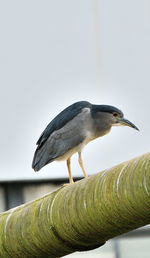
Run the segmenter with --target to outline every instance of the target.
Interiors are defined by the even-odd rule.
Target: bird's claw
[[[74,181],[72,181],[72,182],[64,184],[62,185],[65,186],[70,186],[74,184]]]

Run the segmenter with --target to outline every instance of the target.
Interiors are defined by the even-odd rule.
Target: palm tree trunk
[[[121,164],[85,179],[81,180],[70,186],[63,187],[58,190],[39,199],[0,214],[0,257],[21,257],[19,258],[28,257],[60,257],[73,252],[81,250],[89,250],[95,248],[104,244],[107,240],[119,235],[150,223],[150,153],[148,153],[129,161]]]

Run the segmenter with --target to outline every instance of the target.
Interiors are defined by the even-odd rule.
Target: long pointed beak
[[[124,126],[128,126],[135,129],[139,131],[139,130],[133,123],[128,120],[124,118],[120,118],[119,120],[119,124]]]

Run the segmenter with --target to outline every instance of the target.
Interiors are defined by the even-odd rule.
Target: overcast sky
[[[108,136],[98,139],[86,146],[83,153],[85,164],[88,174],[94,173],[149,151],[150,111],[150,0],[121,1],[117,0],[54,0],[41,1],[35,0],[15,1],[0,1],[0,111],[1,116],[0,173],[0,180],[52,178],[68,177],[65,162],[54,162],[42,169],[38,174],[31,169],[32,158],[36,147],[35,143],[47,124],[63,109],[74,102],[81,100],[87,100],[93,103],[114,105],[122,110],[127,118],[140,127],[140,133],[128,127],[115,127]],[[75,155],[73,159],[73,175],[78,177],[82,175]]]

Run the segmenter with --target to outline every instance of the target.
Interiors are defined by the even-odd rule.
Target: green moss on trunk
[[[139,227],[150,223],[150,155],[149,153],[129,161],[80,181],[71,186],[63,187],[58,190],[39,199],[11,210],[4,213],[0,214],[0,257],[21,257],[59,257],[80,250],[88,250],[99,246],[109,239]]]

